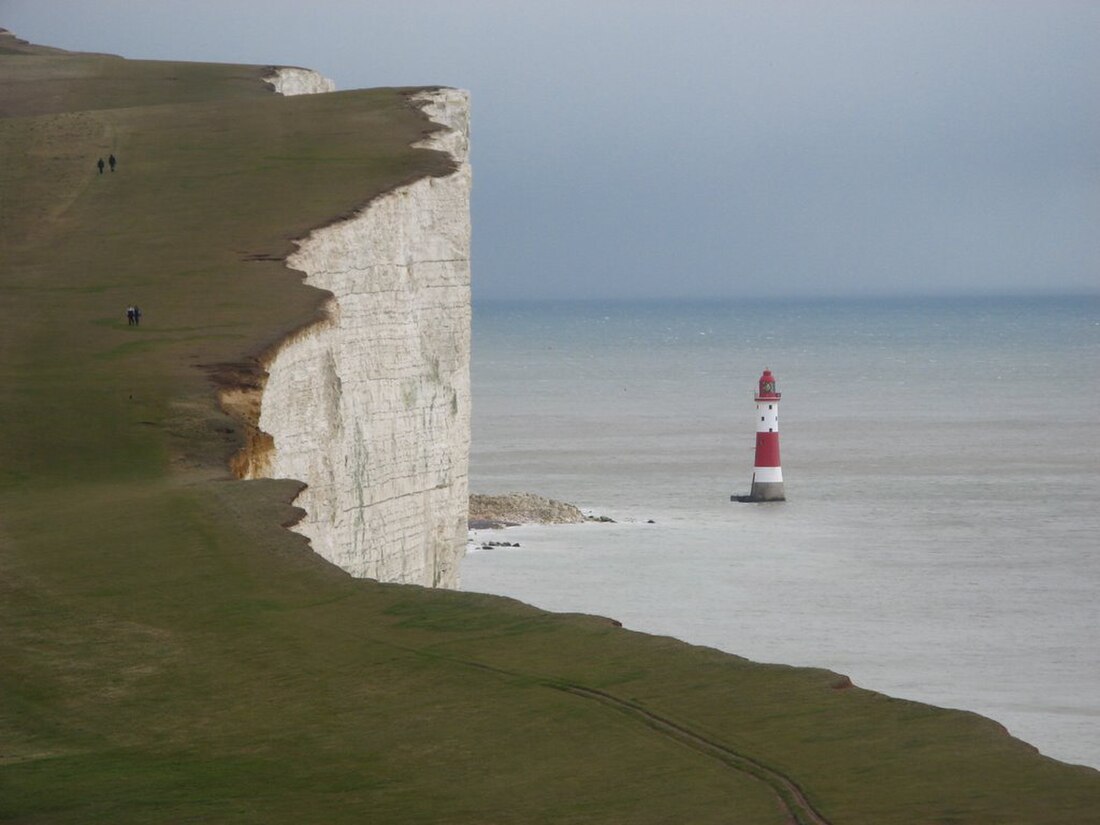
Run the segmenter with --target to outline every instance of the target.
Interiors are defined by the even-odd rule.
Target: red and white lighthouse
[[[780,460],[778,410],[781,394],[777,392],[775,378],[770,370],[765,369],[760,377],[758,389],[755,395],[756,411],[756,443],[754,469],[750,494],[745,500],[752,502],[785,501],[785,495]]]

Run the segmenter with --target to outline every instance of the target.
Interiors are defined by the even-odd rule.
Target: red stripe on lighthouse
[[[755,467],[780,467],[779,436],[778,432],[756,432],[756,438]]]

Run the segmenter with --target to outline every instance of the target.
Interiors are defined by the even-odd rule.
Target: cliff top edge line
[[[413,145],[445,152],[456,165],[451,175],[424,178],[378,196],[351,218],[311,231],[286,263],[305,274],[306,283],[329,293],[322,320],[289,337],[269,359],[259,407],[258,431],[243,459],[236,459],[243,477],[290,478],[306,484],[295,503],[305,511],[295,529],[306,535],[315,551],[354,575],[390,582],[457,587],[459,562],[466,547],[470,395],[469,380],[470,320],[468,92],[442,88],[417,93],[410,98],[441,128]],[[331,82],[305,70],[286,69],[275,72],[273,85],[296,94],[332,91]]]

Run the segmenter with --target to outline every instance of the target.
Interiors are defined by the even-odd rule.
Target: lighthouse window
[[[760,420],[762,421],[760,422],[762,422],[766,419],[762,416]]]
[[[774,431],[773,428],[769,428],[769,432],[773,432]]]
[[[768,407],[769,410],[773,409],[773,405],[771,404],[769,404]]]

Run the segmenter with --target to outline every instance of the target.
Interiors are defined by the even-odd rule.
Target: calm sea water
[[[1056,759],[1100,766],[1100,298],[899,300],[798,303],[500,304],[477,306],[474,314],[472,491],[531,491],[576,503],[621,523],[510,529],[521,549],[473,551],[463,563],[463,589],[509,595],[546,608],[609,615],[634,629],[665,634],[763,661],[820,666],[847,674],[862,687],[934,704],[978,711]],[[774,370],[782,393],[781,432],[787,503],[762,505],[730,504],[729,495],[749,490],[755,437],[752,392],[763,367]]]

